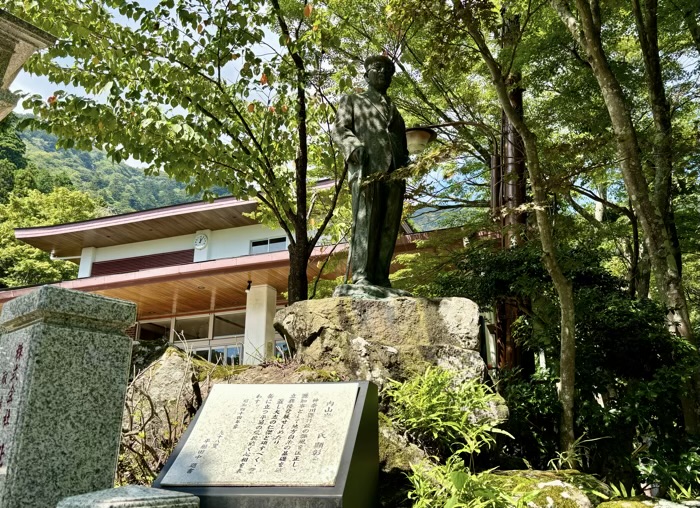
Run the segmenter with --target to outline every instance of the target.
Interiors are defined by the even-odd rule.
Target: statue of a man
[[[369,88],[363,93],[344,96],[339,104],[334,130],[334,140],[342,149],[348,169],[349,181],[352,197],[353,229],[351,240],[351,269],[353,284],[391,287],[389,276],[390,265],[401,221],[403,202],[406,184],[404,180],[391,179],[386,177],[409,162],[404,119],[386,94],[395,71],[395,64],[386,56],[371,56],[365,60],[365,79]]]

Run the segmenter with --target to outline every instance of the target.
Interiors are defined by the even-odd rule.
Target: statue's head
[[[389,87],[393,76],[395,72],[395,65],[389,57],[381,55],[375,55],[367,58],[364,63],[365,71],[365,79],[369,86],[381,93],[385,93]]]

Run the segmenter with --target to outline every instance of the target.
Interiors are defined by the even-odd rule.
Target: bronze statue
[[[342,149],[348,169],[349,181],[352,197],[353,226],[350,245],[352,278],[354,285],[374,285],[390,288],[389,275],[390,265],[401,221],[403,202],[406,185],[405,180],[390,179],[385,177],[409,163],[404,121],[396,107],[386,94],[395,71],[394,63],[386,56],[372,56],[365,60],[365,79],[368,85],[367,91],[342,97],[338,108],[334,131],[334,140]]]

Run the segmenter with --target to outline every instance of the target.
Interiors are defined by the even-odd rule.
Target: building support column
[[[86,278],[91,276],[92,270],[92,266],[95,260],[96,256],[96,247],[86,247],[82,249],[79,268],[78,278]]]
[[[243,365],[256,365],[274,357],[274,334],[273,321],[276,308],[277,291],[274,287],[267,285],[257,285],[251,287],[247,295],[245,326],[244,353]]]

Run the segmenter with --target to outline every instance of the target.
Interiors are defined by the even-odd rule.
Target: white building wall
[[[206,244],[202,249],[201,246],[198,250],[195,246],[194,257],[194,262],[200,262],[207,261],[211,259],[210,255],[212,246],[212,234],[211,230],[208,229],[204,230],[199,230],[195,232],[194,236],[195,240],[200,234],[205,235],[208,239]]]
[[[282,237],[286,236],[283,230],[280,228],[274,230],[262,225],[251,225],[242,227],[219,230],[212,232],[211,244],[209,254],[209,259],[216,259],[242,256],[250,254],[250,245],[251,241]]]
[[[280,228],[274,230],[262,225],[251,225],[208,232],[209,240],[206,259],[210,260],[249,255],[251,241],[273,238],[285,237],[284,231]],[[194,248],[195,233],[173,237],[107,247],[96,248],[90,263],[106,261],[178,251]],[[81,262],[81,272],[88,273],[87,264],[83,267]]]

